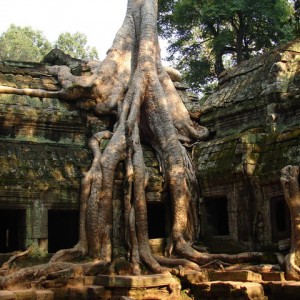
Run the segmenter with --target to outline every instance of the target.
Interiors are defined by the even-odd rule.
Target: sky
[[[78,32],[84,33],[88,39],[88,46],[97,48],[100,60],[104,59],[106,51],[110,48],[117,31],[122,25],[126,12],[127,0],[46,0],[0,0],[0,34],[6,31],[11,24],[19,26],[29,26],[36,30],[40,30],[48,40],[52,42],[56,41],[60,33],[67,32],[73,33]]]

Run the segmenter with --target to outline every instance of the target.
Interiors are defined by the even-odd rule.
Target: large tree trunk
[[[286,270],[287,278],[293,280],[300,280],[300,218],[299,220],[300,212],[300,201],[299,178],[299,166],[290,166],[290,165],[283,168],[281,172],[281,181],[284,193],[285,199],[290,210],[291,222],[291,248],[289,253],[286,258]]]
[[[163,259],[157,260],[152,254],[149,245],[145,188],[147,184],[141,141],[151,145],[159,158],[171,196],[173,223],[165,254],[170,256],[173,252],[200,265],[216,259],[232,262],[238,262],[260,257],[260,253],[245,253],[238,255],[213,255],[198,252],[191,247],[198,235],[199,223],[197,211],[198,187],[190,157],[181,142],[190,143],[208,137],[208,130],[192,121],[171,80],[161,63],[157,31],[157,0],[128,0],[127,12],[123,25],[118,32],[105,60],[101,63],[90,62],[86,64],[91,69],[91,76],[73,76],[68,66],[49,66],[50,73],[57,75],[63,90],[54,94],[48,93],[48,97],[59,97],[67,100],[86,98],[93,99],[92,109],[96,115],[110,113],[116,113],[117,119],[113,133],[107,132],[95,133],[89,144],[94,156],[92,166],[82,181],[80,217],[80,236],[78,244],[72,249],[61,250],[52,258],[52,262],[70,259],[87,254],[104,262],[112,262],[112,197],[114,174],[117,164],[121,161],[125,161],[126,169],[126,187],[124,203],[128,246],[130,251],[134,274],[140,274],[140,263],[144,263],[155,273],[167,272],[160,263],[175,265],[173,260]],[[46,95],[46,91],[25,89],[23,93],[28,95]],[[102,138],[111,140],[101,154],[100,143]],[[0,92],[22,93],[19,89],[0,88]],[[188,264],[195,269],[195,264]]]

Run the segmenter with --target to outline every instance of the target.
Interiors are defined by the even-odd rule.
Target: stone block
[[[209,277],[210,281],[231,281],[250,282],[258,282],[262,281],[262,277],[260,274],[245,270],[242,270],[238,271],[210,271],[209,273]]]
[[[0,290],[0,300],[15,300],[17,299],[15,294],[12,291]]]
[[[283,299],[295,300],[299,300],[300,298],[300,282],[288,282],[287,284],[283,284],[283,291],[284,297]]]
[[[116,287],[143,288],[143,287],[147,288],[151,287],[168,286],[173,283],[173,279],[171,275],[165,274],[154,274],[152,275],[130,276],[126,276],[118,275],[114,276],[104,275],[98,275],[95,277],[94,284],[97,285],[109,287]]]
[[[69,288],[67,287],[62,287],[58,288],[51,288],[51,290],[54,294],[54,298],[55,300],[68,299],[69,293]]]
[[[281,282],[277,281],[279,282],[263,282],[262,284],[264,288],[266,296],[267,296],[269,300],[299,300],[300,298],[300,282],[294,281],[287,281]]]
[[[69,294],[69,299],[74,299],[83,300],[88,299],[88,287],[70,287]]]
[[[15,290],[14,293],[16,297],[15,299],[18,300],[36,300],[37,296],[35,290]]]
[[[102,299],[103,295],[108,294],[110,294],[110,291],[107,293],[104,287],[100,286],[96,286],[92,285],[87,287],[88,299],[92,300],[95,299]]]
[[[202,270],[198,272],[197,271],[191,272],[186,273],[184,276],[184,280],[191,284],[195,284],[206,281],[210,281],[209,280],[208,272],[206,270]]]
[[[84,285],[88,286],[92,286],[94,281],[94,278],[96,277],[92,276],[85,276],[84,279]]]
[[[52,291],[48,290],[36,290],[36,296],[37,294],[36,300],[54,300],[54,293]]]
[[[71,286],[81,286],[85,285],[85,282],[84,277],[73,277],[75,278],[71,278],[68,280],[68,284]]]
[[[150,239],[149,242],[152,252],[153,253],[157,255],[163,255],[166,244],[166,240],[162,238],[159,238],[155,239]]]
[[[274,272],[270,271],[272,272],[262,272],[261,274],[263,282],[264,281],[285,281],[285,279],[284,272]]]
[[[263,288],[261,284],[252,282],[224,282],[216,281],[214,282],[207,282],[194,285],[192,289],[197,295],[200,299],[222,299],[257,300],[266,300]]]

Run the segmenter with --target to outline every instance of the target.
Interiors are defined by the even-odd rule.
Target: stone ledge
[[[29,289],[25,290],[16,290],[12,291],[4,290],[0,290],[0,300],[54,300],[54,293],[50,290],[34,290]]]
[[[197,271],[191,272],[186,273],[183,277],[183,279],[187,281],[190,284],[196,284],[201,282],[205,282],[209,281],[209,278],[207,270],[202,270],[198,272]]]
[[[264,294],[264,290],[261,284],[252,282],[232,282],[230,281],[226,282],[215,281],[211,282],[200,283],[193,285],[193,292],[196,292],[200,299],[206,300],[207,299],[230,299],[265,300],[267,299]]]
[[[242,270],[238,271],[213,271],[209,272],[209,280],[212,281],[225,281],[248,282],[260,282],[262,281],[262,277],[260,274],[245,270]]]
[[[15,294],[11,291],[6,291],[2,290],[2,292],[0,289],[0,300],[16,300],[16,298]]]
[[[36,296],[37,294],[36,300],[54,300],[54,293],[52,291],[48,290],[36,290]]]
[[[262,276],[262,280],[265,281],[285,281],[285,279],[284,272],[264,272],[260,273]]]
[[[14,294],[16,298],[14,299],[19,300],[35,300],[37,299],[37,295],[35,290],[32,290],[29,289],[25,290],[17,290],[13,291]]]
[[[114,275],[116,276],[102,275],[97,275],[94,280],[94,285],[109,287],[143,288],[143,287],[147,288],[151,287],[168,286],[174,283],[174,280],[171,275],[165,274],[156,274],[152,275],[130,276]]]
[[[271,300],[299,300],[300,298],[300,282],[296,281],[287,281],[283,282],[262,282],[262,285],[265,291],[266,296]]]

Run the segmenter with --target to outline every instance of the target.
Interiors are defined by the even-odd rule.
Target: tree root
[[[15,261],[21,257],[27,256],[30,252],[30,249],[28,249],[22,252],[18,252],[12,255],[7,261],[3,263],[0,269],[0,275],[4,275],[6,273],[11,269],[12,265]]]
[[[287,279],[294,280],[300,280],[300,226],[299,228],[300,222],[299,218],[300,210],[300,200],[299,177],[299,166],[292,166],[290,165],[283,168],[281,172],[281,176],[280,180],[282,185],[286,202],[290,210],[292,231],[291,238],[291,246],[290,253],[286,256],[285,260],[286,270],[286,275]]]
[[[13,286],[26,287],[30,284],[34,285],[36,281],[41,286],[42,282],[48,279],[54,279],[62,276],[66,278],[74,277],[79,276],[93,276],[99,273],[107,273],[109,268],[107,264],[100,261],[96,261],[94,262],[90,262],[78,264],[73,263],[59,262],[53,262],[45,264],[42,264],[31,267],[27,267],[14,272],[5,276],[0,276],[0,289],[6,289]]]

